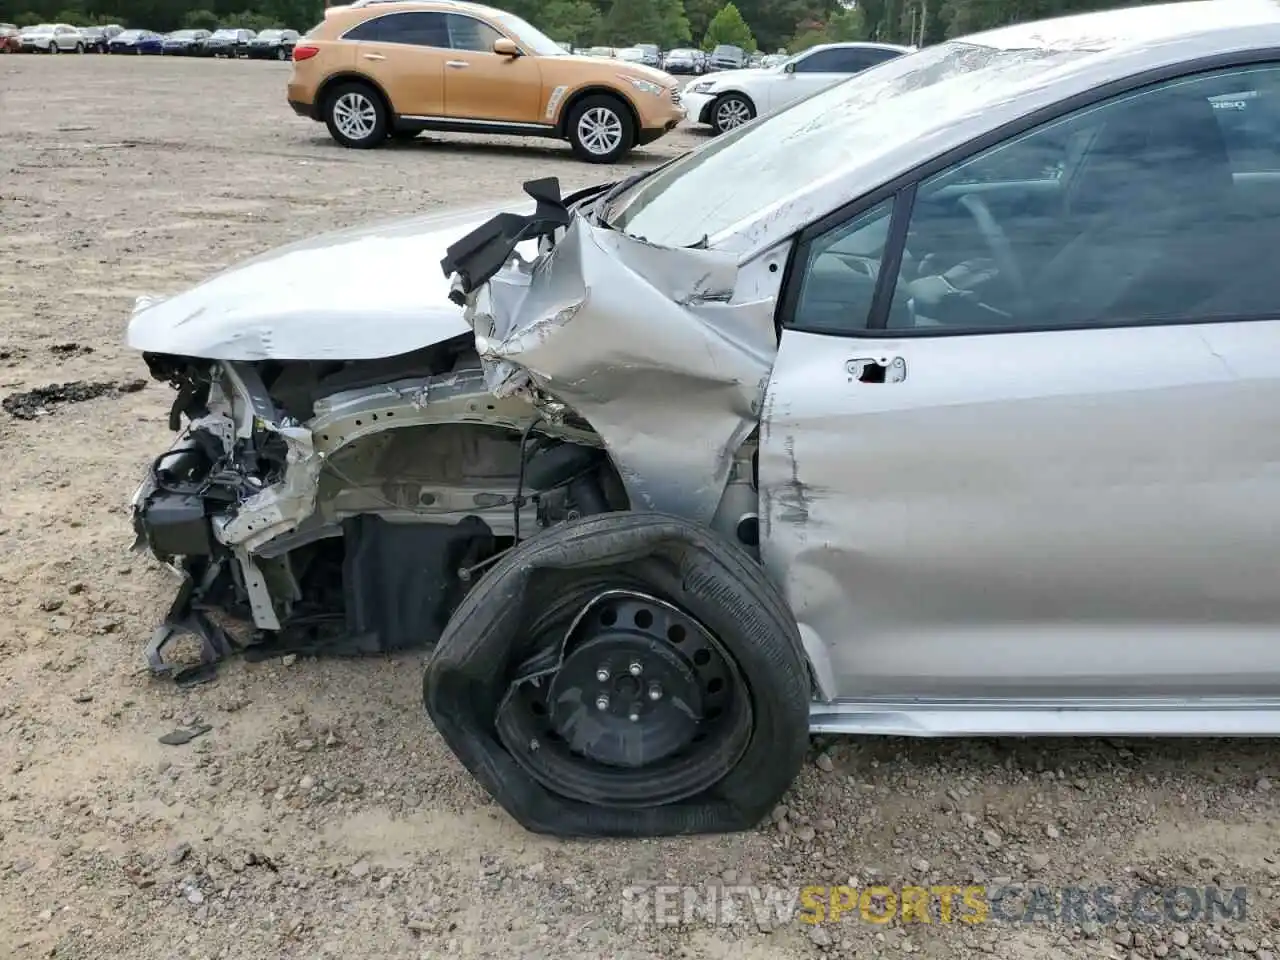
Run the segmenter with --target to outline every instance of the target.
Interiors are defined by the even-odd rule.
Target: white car
[[[23,51],[37,51],[45,53],[73,52],[83,53],[86,48],[85,36],[75,27],[67,24],[42,24],[22,30],[19,37]]]
[[[688,116],[693,122],[711,126],[718,134],[737,127],[758,116],[776,112],[868,68],[910,52],[915,48],[881,43],[837,43],[813,47],[774,66],[725,72],[689,85],[683,93],[683,101]]]

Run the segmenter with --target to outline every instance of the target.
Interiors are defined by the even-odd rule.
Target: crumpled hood
[[[460,308],[448,300],[449,283],[438,267],[447,246],[501,210],[525,211],[530,203],[524,198],[501,206],[434,213],[356,227],[311,238],[244,261],[194,287],[166,299],[140,297],[128,327],[127,345],[140,351],[222,360],[356,360],[396,356],[471,332]]]

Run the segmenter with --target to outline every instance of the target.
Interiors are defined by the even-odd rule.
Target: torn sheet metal
[[[566,404],[591,423],[610,452],[635,507],[674,513],[705,523],[713,516],[728,475],[733,453],[756,425],[776,349],[772,299],[734,303],[738,266],[735,256],[711,250],[657,247],[624,234],[591,224],[576,216],[554,248],[531,268],[518,262],[503,269],[473,297],[468,312],[490,388],[501,397],[533,386]]]
[[[274,538],[294,529],[315,511],[319,476],[324,462],[314,451],[312,431],[300,426],[266,425],[285,440],[286,448],[286,469],[282,481],[264,489],[241,502],[234,513],[213,518],[214,533],[221,542],[253,551]]]

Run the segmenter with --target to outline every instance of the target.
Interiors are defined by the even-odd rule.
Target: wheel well
[[[389,97],[380,85],[365,75],[353,72],[344,72],[332,76],[325,80],[317,92],[315,103],[317,112],[322,111],[332,90],[341,84],[350,82],[359,83],[367,86],[377,94],[388,114],[388,120],[394,117],[394,110]]]
[[[619,101],[626,107],[632,120],[636,134],[641,130],[641,124],[638,112],[633,104],[624,94],[613,88],[606,86],[590,86],[579,91],[571,96],[562,109],[557,126],[558,133],[562,136],[567,136],[569,119],[575,107],[585,98],[595,95],[604,95]]]
[[[713,103],[726,96],[731,95],[736,95],[748,101],[754,110],[756,106],[754,99],[751,95],[742,90],[736,89],[727,89],[729,90],[718,91],[711,103]]]

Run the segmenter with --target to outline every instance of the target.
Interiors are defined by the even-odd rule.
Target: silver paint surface
[[[492,208],[447,211],[361,226],[317,236],[246,260],[192,288],[168,298],[142,297],[128,325],[127,344],[135,350],[222,360],[356,360],[401,355],[468,332],[460,310],[447,299],[448,283],[438,265],[448,245],[501,210],[530,206],[526,201]]]
[[[716,513],[742,443],[759,429],[761,558],[794,610],[818,685],[814,729],[905,733],[1280,732],[1280,660],[1275,656],[1280,530],[1271,518],[1280,499],[1280,326],[1271,322],[869,341],[773,330],[773,314],[786,257],[797,231],[937,156],[1038,110],[1115,80],[1211,55],[1280,47],[1280,12],[1272,0],[1212,0],[1085,15],[1014,27],[950,42],[887,63],[783,112],[713,141],[628,191],[621,205],[649,197],[648,218],[612,231],[577,216],[555,246],[508,266],[476,294],[464,318],[436,267],[444,248],[494,212],[427,217],[339,234],[275,252],[135,314],[128,341],[139,349],[225,360],[359,358],[400,354],[473,329],[488,391],[553,421],[565,408],[587,419],[611,454],[636,507],[671,511],[707,522]],[[849,375],[849,362],[902,359],[905,376],[870,385]],[[378,404],[376,392],[347,400]]]

